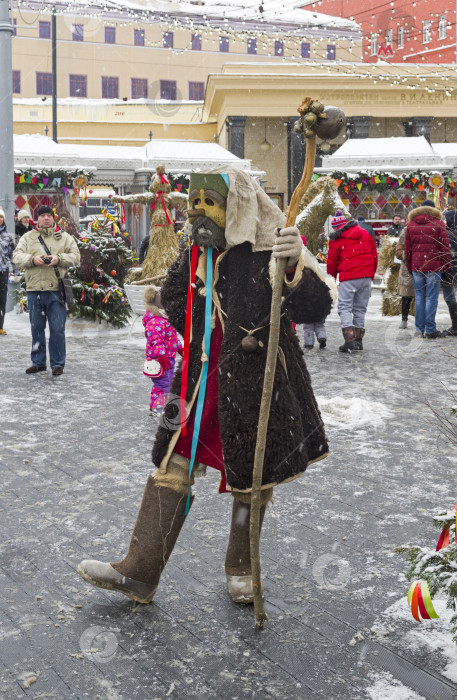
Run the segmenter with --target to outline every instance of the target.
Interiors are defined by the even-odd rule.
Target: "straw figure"
[[[350,219],[350,213],[344,205],[339,195],[336,180],[329,177],[322,177],[310,185],[300,203],[300,212],[296,220],[296,224],[300,231],[300,234],[306,236],[307,246],[314,255],[318,254],[319,244],[318,240],[328,217],[334,215],[335,211],[340,209],[347,218]]]
[[[398,238],[385,236],[382,246],[379,253],[379,264],[381,269],[387,277],[386,290],[384,291],[382,305],[382,316],[395,316],[401,314],[401,297],[397,291],[400,269],[400,263],[394,262],[396,247],[398,242]]]
[[[187,194],[171,191],[171,186],[165,174],[165,165],[159,165],[156,169],[156,174],[151,182],[149,192],[121,197],[113,197],[111,201],[123,203],[139,203],[151,206],[150,235],[148,250],[141,268],[135,268],[130,272],[127,282],[137,284],[161,283],[165,277],[168,269],[176,259],[179,253],[178,239],[175,233],[172,215],[170,209],[174,207],[183,207],[187,201]]]

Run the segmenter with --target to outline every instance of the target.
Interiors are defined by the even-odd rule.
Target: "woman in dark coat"
[[[432,200],[425,200],[422,206],[411,211],[408,215],[405,238],[405,263],[409,272],[413,274],[415,293],[415,316],[416,334],[429,339],[439,338],[443,335],[436,327],[435,317],[438,303],[438,298],[443,273],[448,273],[451,266],[451,260],[447,230],[442,214],[433,204]]]
[[[415,295],[413,275],[408,270],[404,261],[404,245],[406,229],[404,228],[401,232],[396,247],[395,255],[401,262],[397,291],[398,294],[402,297],[401,308],[402,319],[400,329],[406,329],[411,305],[413,299]]]
[[[111,564],[91,560],[81,562],[77,570],[88,583],[121,592],[139,602],[149,603],[156,592],[161,572],[173,548],[193,499],[190,493],[195,468],[205,464],[221,471],[221,492],[230,491],[234,497],[231,529],[225,564],[229,592],[235,602],[253,602],[250,562],[249,528],[252,475],[259,414],[268,343],[272,285],[277,257],[288,258],[283,290],[283,312],[280,325],[278,361],[275,376],[265,453],[261,497],[261,521],[275,485],[301,476],[309,464],[325,457],[329,447],[301,350],[291,323],[316,323],[327,316],[336,297],[336,286],[320,269],[314,257],[304,247],[297,228],[284,228],[284,215],[254,181],[242,171],[232,170],[227,174],[191,174],[189,191],[189,221],[193,241],[192,256],[196,269],[189,264],[190,249],[184,249],[170,269],[162,290],[162,303],[172,325],[185,337],[183,366],[189,366],[183,425],[178,410],[185,380],[178,370],[153,450],[153,460],[158,469],[149,477],[126,558]],[[186,331],[186,309],[191,309],[192,329],[191,342]],[[205,339],[205,324],[211,336]],[[192,299],[188,297],[189,290],[194,290]]]
[[[445,301],[448,306],[451,319],[452,325],[444,334],[457,337],[457,303],[455,291],[457,284],[457,210],[451,209],[444,213],[449,238],[451,257],[451,267],[448,273],[442,275],[442,288]]]

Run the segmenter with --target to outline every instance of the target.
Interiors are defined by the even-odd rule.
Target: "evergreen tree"
[[[71,310],[71,316],[104,321],[115,327],[124,327],[128,322],[131,310],[124,293],[123,283],[127,272],[133,264],[134,254],[126,244],[125,240],[110,220],[97,221],[88,230],[83,231],[80,235],[78,243],[81,255],[80,265],[76,268],[70,268],[70,275],[72,279],[75,298],[75,303]]]

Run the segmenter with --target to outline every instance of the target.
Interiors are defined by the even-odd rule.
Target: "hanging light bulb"
[[[266,118],[264,121],[264,141],[260,144],[260,149],[263,153],[267,153],[271,148],[271,146],[266,137]]]

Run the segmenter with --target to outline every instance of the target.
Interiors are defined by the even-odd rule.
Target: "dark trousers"
[[[27,293],[29,315],[32,335],[32,347],[31,358],[33,366],[46,366],[46,347],[45,330],[47,321],[49,328],[49,350],[51,368],[58,366],[64,368],[66,359],[65,336],[66,308],[59,302],[59,293],[47,291],[43,292],[32,291]]]
[[[8,271],[3,271],[5,272],[0,272],[0,329],[3,329],[4,323],[6,305],[8,288]]]
[[[411,304],[412,300],[412,297],[406,296],[402,296],[401,307],[402,320],[407,321],[408,319]]]

